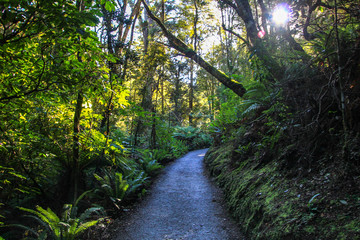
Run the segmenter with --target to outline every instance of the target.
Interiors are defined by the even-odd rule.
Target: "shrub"
[[[204,132],[200,129],[192,127],[193,126],[189,126],[187,127],[176,127],[173,136],[175,139],[183,141],[188,147],[189,150],[193,150],[203,148],[209,147],[211,145],[212,139],[210,135]]]
[[[141,157],[139,160],[140,164],[142,168],[145,172],[147,174],[150,176],[156,175],[160,169],[162,168],[161,164],[158,163],[157,159],[155,159],[155,154],[153,154],[153,152],[147,149],[143,150],[137,150],[141,152]]]
[[[22,225],[18,224],[16,225],[11,225],[15,227],[20,227],[25,229],[37,237],[37,239],[48,239],[48,238],[56,240],[73,240],[77,238],[82,232],[86,230],[92,226],[96,225],[102,218],[99,218],[95,220],[88,220],[95,214],[99,216],[104,214],[103,208],[99,207],[93,207],[86,209],[83,213],[78,216],[78,209],[77,205],[80,200],[91,191],[86,191],[75,201],[74,205],[70,204],[64,204],[63,211],[60,217],[53,212],[50,208],[45,209],[40,206],[36,206],[36,210],[20,207],[19,209],[32,214],[27,216],[34,219],[40,223],[43,228],[39,230],[35,230],[29,227]]]

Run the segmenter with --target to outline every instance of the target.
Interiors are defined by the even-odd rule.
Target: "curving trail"
[[[245,239],[239,231],[237,226],[230,218],[225,209],[220,190],[211,183],[204,171],[203,158],[207,150],[205,149],[191,152],[176,161],[165,168],[164,172],[156,181],[149,195],[137,208],[129,217],[122,222],[118,234],[114,240],[178,240],[230,240]]]

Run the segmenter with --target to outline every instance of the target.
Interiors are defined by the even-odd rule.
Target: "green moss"
[[[205,161],[212,174],[216,177],[218,183],[223,188],[225,197],[228,203],[230,210],[234,217],[240,224],[244,233],[250,236],[251,239],[348,239],[349,232],[354,240],[354,236],[359,235],[360,231],[359,221],[356,219],[346,221],[340,216],[336,219],[332,219],[321,217],[321,213],[325,215],[330,209],[324,208],[319,212],[309,212],[308,203],[309,199],[313,194],[309,197],[305,199],[300,197],[296,185],[289,179],[283,176],[279,171],[277,161],[272,161],[262,167],[258,167],[258,164],[254,158],[250,157],[238,163],[236,168],[233,167],[234,159],[230,159],[235,148],[233,143],[229,142],[223,146],[215,148],[211,148],[207,154]],[[306,179],[298,181],[302,184],[306,184],[310,182]],[[323,204],[319,197],[319,204]]]

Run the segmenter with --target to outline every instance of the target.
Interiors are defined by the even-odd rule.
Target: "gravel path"
[[[239,232],[237,225],[230,218],[225,209],[220,190],[216,187],[210,181],[204,171],[203,158],[207,149],[190,152],[165,168],[164,172],[156,181],[149,195],[126,220],[122,223],[117,236],[114,240],[178,240],[236,240],[244,239],[243,235]]]

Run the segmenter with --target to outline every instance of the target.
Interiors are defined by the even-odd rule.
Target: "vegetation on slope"
[[[360,69],[359,46],[359,16],[348,9],[356,2],[319,1],[306,3],[299,1],[291,6],[295,14],[292,27],[293,31],[302,31],[304,40],[291,41],[291,32],[282,29],[277,38],[268,37],[266,48],[276,55],[283,68],[282,76],[274,81],[272,70],[263,58],[250,52],[248,59],[252,75],[247,78],[240,74],[236,76],[247,81],[244,85],[247,91],[243,99],[228,96],[228,100],[221,105],[221,110],[212,124],[214,143],[206,156],[206,163],[213,175],[224,190],[231,212],[251,239],[359,239],[360,227],[359,217],[360,199],[360,184],[359,157],[360,130],[359,77]],[[298,10],[304,7],[309,11],[303,26]],[[246,1],[237,1],[236,5],[228,1],[224,1],[230,9],[238,9],[239,5]],[[313,22],[312,33],[307,32]],[[276,41],[283,38],[282,45]],[[316,20],[311,18],[316,15]]]
[[[241,128],[234,130],[233,138],[242,139],[240,144],[238,140],[229,140],[219,146],[213,146],[206,155],[206,163],[212,174],[223,189],[231,212],[246,234],[252,239],[356,239],[360,232],[359,215],[359,178],[355,175],[343,172],[346,169],[339,169],[339,163],[323,155],[319,165],[313,164],[310,168],[302,169],[300,165],[296,164],[289,168],[287,162],[299,160],[289,153],[294,150],[294,146],[286,143],[279,144],[279,152],[271,155],[271,159],[267,159],[266,151],[270,149],[254,150],[252,146],[260,143],[251,138],[252,130]],[[333,151],[340,155],[341,148]]]
[[[214,123],[214,143],[205,157],[206,164],[219,184],[224,190],[231,212],[251,239],[359,239],[360,229],[359,215],[360,195],[359,147],[360,142],[359,127],[359,110],[358,97],[354,98],[349,106],[345,129],[340,107],[334,99],[328,85],[326,78],[320,73],[303,68],[301,74],[294,68],[286,79],[273,88],[272,92],[263,92],[260,98],[249,105],[243,102],[229,102],[230,105],[243,109],[241,118],[231,118],[232,113],[225,107],[222,114]],[[346,100],[358,95],[358,91],[349,86],[345,93]],[[354,66],[360,66],[357,58]],[[343,71],[351,71],[351,66]],[[314,87],[315,83],[322,87]],[[261,91],[261,85],[256,92]]]

